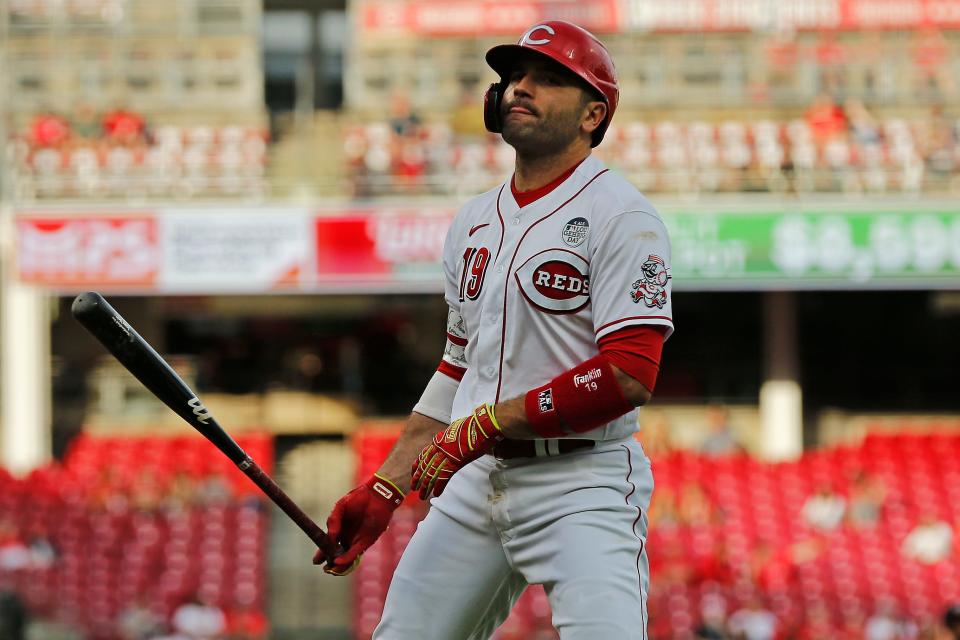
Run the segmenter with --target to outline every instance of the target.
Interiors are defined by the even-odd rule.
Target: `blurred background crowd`
[[[438,257],[448,224],[461,202],[510,176],[513,150],[482,127],[482,95],[494,77],[482,56],[492,44],[514,40],[538,20],[561,18],[580,23],[603,38],[617,63],[622,101],[597,155],[650,196],[672,231],[675,334],[667,344],[653,403],[641,412],[639,438],[653,462],[656,488],[650,513],[650,638],[937,640],[960,636],[960,401],[954,385],[960,347],[960,0],[547,0],[0,0],[0,584],[0,639],[367,639],[378,621],[390,575],[425,506],[411,498],[351,579],[333,580],[310,565],[310,542],[213,449],[146,392],[71,319],[68,306],[78,292],[98,289],[172,363],[242,446],[319,522],[339,496],[379,464],[440,359],[446,314]],[[544,591],[531,588],[497,635],[498,640],[555,638]]]

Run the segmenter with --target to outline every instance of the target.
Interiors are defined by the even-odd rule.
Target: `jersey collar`
[[[565,171],[549,183],[538,188],[527,191],[521,192],[516,189],[515,182],[515,174],[511,176],[510,187],[513,197],[518,206],[522,208],[532,203],[549,194],[573,174],[573,173],[589,156],[588,156]]]

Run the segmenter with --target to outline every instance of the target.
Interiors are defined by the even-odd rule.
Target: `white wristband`
[[[458,381],[437,370],[429,381],[419,401],[414,407],[413,411],[438,421],[444,424],[450,424],[451,418],[453,401],[459,385]]]

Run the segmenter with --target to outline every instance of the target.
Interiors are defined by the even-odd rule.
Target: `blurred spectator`
[[[896,640],[901,637],[901,633],[900,624],[896,614],[896,609],[894,603],[889,600],[882,600],[878,605],[877,610],[867,620],[864,629],[864,640]]]
[[[947,558],[952,550],[953,536],[953,529],[948,523],[938,519],[930,513],[923,516],[918,524],[905,538],[902,545],[902,551],[906,556],[925,564],[935,564]]]
[[[3,588],[0,592],[0,640],[24,640],[28,621],[28,611],[23,601],[17,593]]]
[[[124,640],[146,640],[156,637],[163,628],[163,619],[151,609],[146,598],[141,596],[132,602],[118,614],[118,630]]]
[[[110,140],[125,145],[132,145],[145,139],[146,135],[146,126],[144,118],[138,113],[121,107],[108,112],[102,117],[101,123],[103,134]]]
[[[734,568],[730,561],[728,546],[723,539],[719,539],[713,547],[705,549],[695,546],[690,560],[691,568],[690,580],[693,584],[710,583],[725,585],[732,584],[735,576]]]
[[[759,541],[754,547],[748,570],[751,581],[768,593],[785,592],[796,579],[798,566],[814,560],[823,552],[823,544],[816,538],[807,538],[788,545],[778,545],[766,540]]]
[[[415,135],[419,127],[421,120],[417,114],[413,110],[409,96],[406,91],[398,90],[391,97],[389,108],[389,124],[394,133],[401,136]]]
[[[771,611],[765,608],[759,594],[753,594],[748,598],[743,607],[734,612],[729,619],[729,630],[734,638],[746,640],[773,640],[777,637],[778,623],[776,615]]]
[[[212,640],[222,638],[226,630],[226,618],[224,613],[221,609],[201,595],[198,595],[181,604],[174,612],[171,620],[174,630],[192,640]]]
[[[886,496],[886,488],[882,479],[863,470],[859,470],[852,480],[850,492],[848,516],[850,524],[856,527],[872,527],[878,523]]]
[[[948,178],[957,168],[957,160],[958,134],[954,121],[946,115],[942,106],[938,105],[932,108],[927,124],[929,129],[927,138],[924,142],[924,155],[931,173],[936,177],[943,179]]]
[[[90,140],[99,137],[102,131],[102,123],[95,109],[90,105],[86,103],[82,103],[76,107],[73,113],[71,129],[75,135],[80,138]]]
[[[670,487],[657,487],[654,492],[649,511],[649,516],[651,527],[658,528],[662,527],[666,529],[673,528],[680,524],[681,519],[679,514],[676,494]]]
[[[840,639],[837,635],[832,623],[830,613],[823,601],[818,599],[807,606],[804,622],[796,636],[797,640],[823,640],[827,638]]]
[[[28,541],[28,547],[30,555],[30,567],[36,569],[46,569],[52,567],[56,561],[58,554],[50,539],[50,536],[44,525],[40,523],[36,523],[30,528],[26,537]]]
[[[234,496],[227,480],[223,475],[215,474],[211,474],[201,479],[196,487],[195,498],[198,503],[204,505],[219,505],[226,504]]]
[[[190,475],[183,471],[177,471],[173,477],[163,503],[165,509],[173,511],[180,511],[188,508],[196,503],[197,488],[194,480]]]
[[[455,135],[469,137],[479,137],[485,135],[482,113],[483,93],[485,89],[481,89],[474,85],[470,85],[463,88],[457,105],[451,117],[451,127]]]
[[[67,141],[71,134],[71,127],[65,118],[51,112],[42,112],[34,117],[30,126],[30,139],[32,144],[37,147],[56,147]]]
[[[948,637],[954,640],[960,640],[960,603],[955,603],[948,607],[944,613],[943,619],[943,623],[946,630],[950,635]]]
[[[640,428],[635,437],[641,444],[646,455],[652,459],[660,458],[674,449],[670,436],[671,428],[668,418],[664,412],[654,410],[649,413],[644,412]]]
[[[840,640],[864,640],[864,631],[866,623],[866,616],[862,609],[858,606],[845,606],[842,611],[842,626],[840,630]]]
[[[265,615],[257,609],[245,607],[231,610],[227,617],[227,634],[230,640],[262,640],[266,638],[269,630],[269,623]]]
[[[707,409],[707,425],[709,433],[700,446],[700,452],[713,456],[720,456],[738,453],[744,451],[734,434],[730,421],[729,409],[725,405],[714,404]]]
[[[849,127],[849,131],[854,142],[864,147],[871,146],[878,146],[881,141],[879,126],[875,119],[860,99],[850,98],[844,104],[843,113]]]
[[[814,494],[807,499],[802,508],[801,514],[809,526],[826,531],[835,529],[842,522],[846,508],[846,502],[843,497],[836,493],[827,485],[821,485]]]
[[[828,94],[819,94],[805,113],[805,119],[815,142],[819,148],[835,137],[844,134],[847,129],[847,123],[843,111]]]
[[[724,640],[728,637],[726,633],[727,623],[727,606],[723,597],[718,594],[708,594],[702,598],[700,611],[701,619],[695,631],[695,637],[706,640]]]
[[[32,557],[30,549],[21,536],[16,525],[7,518],[0,522],[0,572],[15,571],[31,568],[32,564]]]
[[[686,525],[695,526],[701,526],[713,523],[716,519],[716,512],[709,497],[699,483],[695,481],[685,482],[681,488],[677,506],[680,522]]]
[[[150,469],[145,469],[135,476],[131,490],[131,503],[134,509],[143,512],[151,512],[157,509],[163,501],[163,489],[164,489],[154,471]]]

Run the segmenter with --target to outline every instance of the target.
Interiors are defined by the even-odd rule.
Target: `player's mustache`
[[[539,111],[530,102],[523,100],[515,100],[508,103],[505,103],[503,109],[503,115],[506,115],[514,107],[518,107],[528,111],[535,116],[539,116]]]

